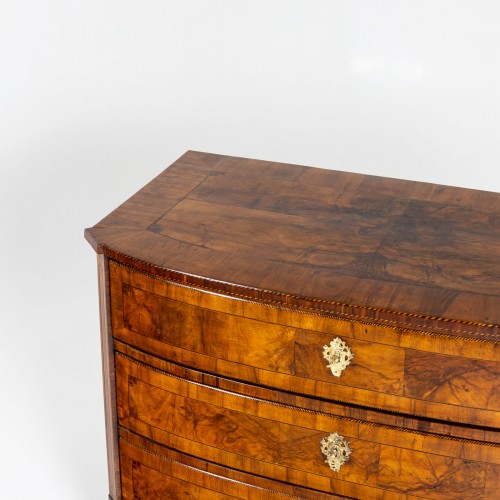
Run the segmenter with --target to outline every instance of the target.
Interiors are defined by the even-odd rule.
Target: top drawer
[[[496,427],[500,408],[500,367],[498,344],[399,329],[278,308],[181,286],[141,274],[110,261],[111,290],[113,331],[116,338],[170,360],[198,369],[288,391],[377,408],[438,419]],[[330,362],[335,368],[333,374],[324,355],[324,348],[337,338],[341,339],[354,356],[342,372],[339,361],[347,355],[331,353]]]

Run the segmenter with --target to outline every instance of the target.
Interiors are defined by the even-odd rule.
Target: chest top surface
[[[440,331],[445,324],[465,336],[500,341],[500,194],[453,187],[189,151],[97,225],[86,230],[86,238],[98,252],[149,273],[194,286],[285,307],[295,307],[391,323],[396,326]]]

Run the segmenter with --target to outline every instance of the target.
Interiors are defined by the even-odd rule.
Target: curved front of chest
[[[169,498],[260,498],[451,499],[497,499],[500,488],[500,282],[498,225],[500,201],[498,194],[202,153],[188,152],[150,183],[84,234],[98,254],[105,411],[110,497],[114,500]]]
[[[121,472],[123,488],[122,500],[151,500],[155,499],[168,500],[190,499],[209,500],[247,499],[252,500],[281,500],[285,498],[325,500],[332,500],[346,498],[333,494],[327,494],[240,471],[207,461],[206,459],[194,457],[152,441],[122,428],[119,433]]]
[[[275,403],[261,398],[246,396],[220,388],[225,381],[142,356],[149,364],[133,359],[134,349],[122,349],[129,354],[116,352],[118,414],[120,426],[174,450],[253,475],[287,483],[311,490],[310,498],[314,498],[313,492],[333,493],[356,498],[407,498],[407,494],[420,498],[446,498],[451,499],[494,498],[500,470],[500,446],[406,430]],[[343,445],[351,451],[346,460],[336,461],[322,451],[321,443],[333,435],[342,437],[344,442],[332,450],[336,454]]]
[[[158,356],[202,371],[291,392],[378,409],[439,420],[497,428],[500,408],[500,364],[498,343],[457,338],[445,335],[434,335],[316,314],[312,312],[281,308],[186,287],[146,276],[119,265],[111,264],[111,291],[114,337],[122,341]]]

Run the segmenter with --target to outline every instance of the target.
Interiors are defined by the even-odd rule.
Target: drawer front
[[[137,273],[116,264],[111,264],[111,284],[113,331],[116,338],[167,359],[217,374],[294,392],[405,413],[492,427],[498,426],[498,413],[500,405],[498,346],[492,343],[403,332],[389,328],[289,311],[211,294],[172,284]],[[344,341],[354,356],[343,370],[333,375],[323,351],[336,338]]]
[[[449,499],[476,499],[495,498],[500,476],[500,447],[393,428],[317,412],[307,411],[225,391],[168,374],[116,352],[118,418],[120,425],[152,440],[190,455],[200,457],[223,466],[325,492],[357,498],[401,499],[411,495],[416,498]],[[320,442],[335,432],[343,436],[353,451],[347,462],[336,473],[330,469],[320,449]]]
[[[335,495],[328,495],[254,476],[215,465],[183,454],[122,430],[119,442],[123,500],[166,500],[189,499],[212,500],[240,499],[257,500],[282,500],[287,497],[302,499],[332,500],[342,498]]]

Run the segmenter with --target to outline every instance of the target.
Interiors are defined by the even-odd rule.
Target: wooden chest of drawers
[[[183,498],[227,499],[322,498],[399,499],[497,499],[500,482],[500,194],[194,152],[189,152],[85,234],[98,254],[105,403],[111,500]]]

